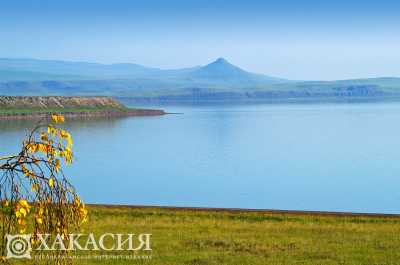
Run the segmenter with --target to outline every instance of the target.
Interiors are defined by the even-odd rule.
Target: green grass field
[[[400,260],[400,217],[367,217],[282,214],[243,212],[199,211],[150,208],[141,208],[90,206],[90,221],[84,226],[84,233],[94,233],[98,235],[105,233],[152,233],[152,249],[151,253],[143,251],[137,255],[152,255],[152,260],[77,260],[74,264],[157,264],[161,265],[176,264],[254,265],[277,264],[291,265],[296,264],[323,265],[327,264],[376,265],[393,265]],[[100,254],[111,254],[104,252]]]

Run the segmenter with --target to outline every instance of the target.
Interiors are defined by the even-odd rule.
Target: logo
[[[7,253],[6,258],[9,259],[13,258],[18,259],[31,259],[33,254],[36,259],[38,253],[42,253],[54,251],[97,251],[100,255],[102,251],[121,251],[121,256],[99,255],[102,258],[121,258],[126,257],[126,259],[146,259],[151,258],[151,256],[137,255],[138,252],[143,251],[152,251],[151,246],[151,234],[119,234],[107,233],[97,237],[93,234],[69,234],[67,238],[63,235],[52,236],[49,234],[37,234],[37,239],[34,248],[32,248],[31,241],[33,235],[7,235],[6,238],[7,243],[6,248]],[[91,258],[99,258],[96,256],[89,256]],[[82,256],[82,258],[87,257],[87,256]]]
[[[6,247],[7,253],[6,258],[8,259],[12,258],[21,259],[30,259],[31,257],[31,253],[32,249],[31,244],[31,235],[7,235],[6,237],[7,243]]]

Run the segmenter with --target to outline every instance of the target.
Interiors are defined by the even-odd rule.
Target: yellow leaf
[[[55,169],[57,173],[59,172],[60,168],[60,161],[61,160],[57,159],[55,161]]]
[[[37,219],[36,217],[36,221],[38,224],[42,224],[43,223],[43,219],[39,217]]]
[[[18,204],[22,206],[22,207],[29,208],[30,208],[30,206],[28,202],[26,200],[22,199],[18,201]]]
[[[51,177],[48,181],[48,183],[50,187],[54,187],[54,179],[52,178]]]
[[[51,118],[54,123],[64,123],[65,119],[64,116],[56,114],[52,114],[54,115],[51,115]]]
[[[22,216],[26,216],[27,214],[27,210],[26,212],[25,208],[20,208],[19,211]]]

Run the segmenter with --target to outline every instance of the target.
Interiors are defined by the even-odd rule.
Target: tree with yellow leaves
[[[7,262],[5,258],[7,242],[6,234],[32,234],[31,243],[34,247],[40,234],[60,235],[66,241],[70,233],[79,228],[81,224],[87,220],[87,210],[72,186],[63,173],[62,166],[71,164],[73,160],[73,142],[70,133],[59,126],[65,121],[63,115],[52,114],[50,123],[45,125],[39,123],[22,143],[21,151],[17,155],[13,155],[0,157],[0,249],[1,261]],[[70,264],[67,251],[59,251],[53,254],[51,264]]]

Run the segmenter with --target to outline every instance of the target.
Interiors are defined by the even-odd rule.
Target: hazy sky
[[[400,1],[313,0],[239,1],[202,0],[197,1],[159,0],[126,1],[118,0],[103,1],[79,0],[38,1],[24,0],[2,0],[0,4],[0,57],[21,57],[89,61],[106,63],[129,62],[163,68],[176,68],[207,64],[218,57],[223,57],[246,70],[293,79],[341,79],[361,77],[400,76]]]

